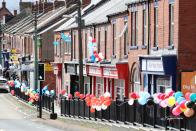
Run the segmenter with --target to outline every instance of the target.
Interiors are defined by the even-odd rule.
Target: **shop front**
[[[172,90],[176,91],[176,64],[177,60],[175,55],[167,55],[165,56],[159,56],[161,57],[155,56],[148,56],[140,57],[140,71],[142,72],[143,76],[143,85],[145,89],[144,90],[149,92],[152,94],[161,92],[162,93],[166,93],[164,92],[168,89],[174,89]]]
[[[188,92],[192,93],[196,93],[196,71],[188,71],[190,72],[186,71],[182,71],[184,72],[181,72],[181,91],[185,94]]]
[[[126,95],[127,98],[128,94],[128,81],[129,77],[128,72],[128,64],[126,63],[118,63],[115,65],[110,66],[112,65],[101,64],[100,66],[88,65],[87,68],[88,68],[87,72],[88,76],[91,76],[92,78],[92,93],[96,95],[97,97],[104,94],[106,92],[110,92],[111,95],[114,100],[115,98],[123,100]]]
[[[73,95],[75,95],[73,94],[77,91],[79,91],[79,76],[77,74],[77,64],[79,63],[74,63],[68,62],[70,63],[65,63],[65,72],[69,77],[70,78],[69,83],[66,84],[70,84],[65,87],[67,87],[66,90]]]

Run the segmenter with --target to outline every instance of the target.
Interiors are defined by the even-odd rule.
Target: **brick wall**
[[[188,0],[179,0],[179,40],[178,59],[179,64],[178,62],[179,67],[177,67],[181,70],[196,70],[196,48],[195,50],[196,42],[196,17],[195,13],[196,7],[196,1],[192,0],[186,1]]]

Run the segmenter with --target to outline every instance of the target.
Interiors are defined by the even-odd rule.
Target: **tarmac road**
[[[12,97],[8,95],[10,94],[0,93],[0,131],[63,131],[61,130],[56,128],[45,124],[41,124],[40,122],[36,122],[35,117],[36,119],[37,113],[26,109],[26,111],[22,110],[19,105],[10,99],[8,98],[10,97]]]

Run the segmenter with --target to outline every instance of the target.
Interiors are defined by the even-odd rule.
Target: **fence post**
[[[146,105],[142,105],[142,124],[144,128],[145,126],[145,115],[143,114],[146,114]]]
[[[70,108],[70,98],[68,98],[68,111],[69,115],[67,116],[71,117]]]
[[[116,123],[118,123],[118,109],[117,100],[117,96],[116,99],[116,103],[115,104],[116,108],[115,112],[116,110]]]
[[[57,113],[54,113],[54,95],[52,98],[52,113],[50,115],[50,119],[54,119],[52,120],[57,119]]]
[[[127,109],[126,111],[127,106],[126,97],[124,97],[124,102],[125,106],[124,104],[125,108],[125,113],[124,111],[125,115],[124,123],[127,124],[126,122],[127,120],[127,114],[126,116]]]

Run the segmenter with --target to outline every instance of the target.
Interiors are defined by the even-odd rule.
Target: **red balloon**
[[[67,92],[66,91],[64,88],[61,92],[61,95],[63,95]]]
[[[105,100],[104,96],[100,96],[99,98],[101,101]]]
[[[104,100],[104,105],[109,106],[111,105],[111,100],[106,100],[105,102]]]
[[[160,98],[162,99],[160,100],[164,100],[165,98],[165,94],[161,94]]]
[[[86,104],[89,108],[91,105],[91,101],[87,101]]]
[[[75,91],[75,96],[78,97],[80,97],[80,93],[77,91],[76,93]]]
[[[190,94],[192,93],[188,92],[185,94],[185,97],[188,102],[189,100],[190,102]]]
[[[84,94],[80,94],[79,97],[80,99],[84,99],[85,95]]]
[[[96,39],[94,39],[93,38],[92,43],[96,43]]]
[[[91,94],[90,97],[91,98],[95,97],[94,94]]]
[[[68,94],[68,98],[71,99],[73,98],[72,94]]]
[[[86,97],[90,97],[90,94],[86,94]]]
[[[11,93],[14,97],[15,93],[14,90],[11,90]]]
[[[185,109],[186,109],[186,104],[185,106],[186,101],[184,101],[180,103],[180,108]]]
[[[86,97],[85,100],[86,101],[90,101],[91,100],[90,97]]]
[[[95,111],[94,107],[93,109],[92,107],[90,110],[91,113],[94,113]]]
[[[130,98],[137,99],[138,96],[135,92],[131,92],[133,93],[130,93]]]

